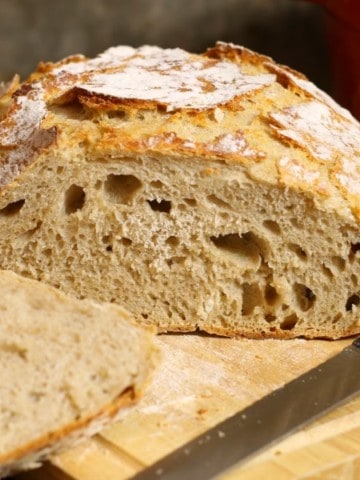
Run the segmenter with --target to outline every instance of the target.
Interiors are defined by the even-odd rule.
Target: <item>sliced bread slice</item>
[[[70,446],[73,442],[98,431],[118,414],[122,407],[130,405],[142,391],[156,360],[157,355],[152,342],[152,334],[133,325],[129,313],[117,306],[74,299],[51,287],[6,271],[0,271],[0,477],[13,471],[35,467],[55,451]]]

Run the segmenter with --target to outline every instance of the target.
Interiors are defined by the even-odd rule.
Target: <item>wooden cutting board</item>
[[[164,335],[156,339],[162,353],[162,361],[143,399],[127,413],[124,419],[83,444],[52,459],[52,462],[37,470],[17,476],[16,480],[70,480],[120,480],[128,478],[202,432],[340,351],[351,341],[345,341],[265,340],[231,339],[192,335]],[[354,480],[360,478],[360,398],[357,398],[327,415],[309,427],[295,434],[252,460],[240,468],[235,468],[219,477],[223,480],[273,478],[278,480],[307,479],[339,479]]]

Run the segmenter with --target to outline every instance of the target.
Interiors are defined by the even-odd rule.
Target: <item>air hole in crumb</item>
[[[109,174],[104,184],[104,191],[106,196],[108,200],[114,203],[121,204],[129,204],[133,199],[136,194],[140,189],[142,185],[141,181],[133,175]]]
[[[152,235],[150,239],[153,244],[156,244],[157,243],[159,238],[158,233],[156,233]]]
[[[316,299],[316,296],[310,288],[304,285],[299,283],[295,283],[293,286],[293,290],[295,295],[295,298],[299,308],[303,311],[308,311],[313,305]]]
[[[173,265],[175,265],[184,264],[187,258],[188,257],[180,256],[175,256],[166,260],[167,265],[170,267]]]
[[[231,208],[230,204],[213,194],[212,194],[207,197],[208,201],[209,201],[214,204],[218,207],[223,208],[227,208],[227,209]]]
[[[221,218],[225,221],[227,221],[228,220],[230,216],[228,212],[225,212],[223,211],[219,213],[220,218]]]
[[[124,110],[109,110],[111,111],[107,111],[106,114],[109,119],[115,119],[126,120],[128,119],[128,115],[126,111]]]
[[[335,324],[340,320],[342,319],[342,316],[339,312],[338,315],[337,313],[333,319],[332,318],[332,323]]]
[[[349,258],[350,262],[353,262],[357,253],[360,249],[360,243],[352,243],[350,246],[349,254]]]
[[[330,279],[332,279],[334,275],[333,274],[331,270],[325,265],[323,263],[322,268],[322,270],[325,276],[326,276]]]
[[[128,238],[124,237],[119,240],[119,243],[127,247],[128,245],[129,247],[132,243],[132,240]]]
[[[147,319],[149,315],[145,313],[141,313],[141,316],[145,319]]]
[[[293,243],[289,243],[288,246],[289,249],[297,255],[300,259],[305,261],[307,258],[307,253],[297,244]]]
[[[96,190],[100,190],[102,186],[102,182],[99,180],[97,180],[95,184],[95,188]]]
[[[360,252],[360,242],[356,242],[358,243],[352,243],[350,249],[353,254],[356,254],[359,250]]]
[[[60,175],[61,174],[63,173],[64,169],[64,167],[62,166],[58,166],[56,170],[56,174]]]
[[[221,250],[231,258],[241,263],[244,268],[249,268],[256,269],[260,267],[262,254],[264,249],[264,242],[252,232],[248,232],[241,235],[237,234],[231,234],[215,236],[210,237],[210,239],[217,248]]]
[[[346,264],[345,260],[342,257],[338,256],[334,256],[330,259],[332,260],[332,264],[340,271],[344,271]]]
[[[163,186],[164,186],[162,182],[158,180],[155,180],[150,182],[150,186],[154,188],[159,189],[163,188]]]
[[[357,294],[352,294],[348,299],[345,306],[346,311],[350,311],[353,310],[354,305],[356,308],[360,303],[360,296]]]
[[[61,235],[57,233],[55,237],[55,238],[57,245],[58,248],[63,249],[65,247],[66,243],[64,239]]]
[[[108,252],[112,252],[113,250],[113,249],[112,245],[108,245],[106,248],[107,253]]]
[[[255,307],[263,305],[263,298],[262,293],[258,284],[251,284],[245,283],[242,287],[243,293],[242,302],[243,300],[242,307],[242,315],[251,315]]]
[[[25,203],[25,199],[21,199],[14,202],[9,203],[8,205],[1,209],[0,210],[0,216],[7,217],[15,215],[20,212]]]
[[[111,240],[111,236],[109,235],[104,235],[102,238],[102,242],[105,244],[109,244]]]
[[[356,286],[358,285],[358,279],[357,275],[353,274],[350,277],[350,279],[353,285]]]
[[[167,200],[161,200],[159,201],[155,199],[153,200],[149,200],[147,201],[151,209],[154,211],[165,213],[169,213],[171,209],[171,202]]]
[[[69,215],[83,208],[85,201],[85,193],[82,187],[74,184],[69,187],[69,188],[65,193],[65,198],[64,203],[65,209],[65,213]]]
[[[185,198],[184,200],[189,206],[194,207],[195,207],[197,203],[195,199],[191,198]]]
[[[281,234],[281,229],[278,223],[272,220],[266,220],[263,222],[263,226],[273,233],[277,235]]]
[[[166,239],[166,244],[173,246],[178,246],[179,244],[179,238],[178,238],[174,236],[171,236]]]
[[[266,285],[264,294],[266,303],[269,305],[274,305],[279,301],[280,297],[275,287],[269,284],[267,285]]]
[[[268,313],[267,315],[266,313],[264,317],[266,322],[271,323],[275,321],[276,320],[276,316],[272,314]]]
[[[292,330],[296,325],[298,321],[298,318],[296,314],[294,313],[288,316],[281,322],[280,327],[283,330]]]

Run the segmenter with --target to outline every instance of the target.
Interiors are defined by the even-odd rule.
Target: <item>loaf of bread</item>
[[[139,396],[157,358],[157,353],[153,346],[151,334],[131,324],[129,314],[118,306],[78,300],[42,283],[21,277],[11,272],[0,270],[0,478],[13,471],[35,467],[55,451],[67,447],[82,437],[95,433],[116,416],[121,408],[131,404]]]
[[[156,326],[159,331],[203,331],[224,335],[287,338],[299,336],[337,338],[360,333],[360,126],[353,117],[302,75],[242,47],[221,43],[199,56],[177,49],[114,47],[92,60],[77,55],[54,64],[44,63],[21,85],[16,78],[2,89],[0,131],[0,267],[43,281],[78,297],[120,303],[132,312],[139,323]]]

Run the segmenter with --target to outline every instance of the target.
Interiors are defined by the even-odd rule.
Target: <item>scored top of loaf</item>
[[[296,189],[313,196],[320,202],[349,217],[360,219],[360,125],[349,113],[302,75],[286,67],[277,64],[270,58],[232,44],[219,43],[200,56],[178,49],[165,49],[147,46],[136,49],[125,46],[111,48],[92,60],[79,55],[67,58],[57,63],[40,64],[36,72],[23,84],[13,81],[7,87],[0,88],[0,188],[8,185],[46,149],[80,145],[103,157],[121,155],[125,152],[176,155],[187,157],[213,158],[228,162],[241,162],[249,175],[261,181]],[[64,114],[64,109],[77,103],[87,113],[75,116]]]

